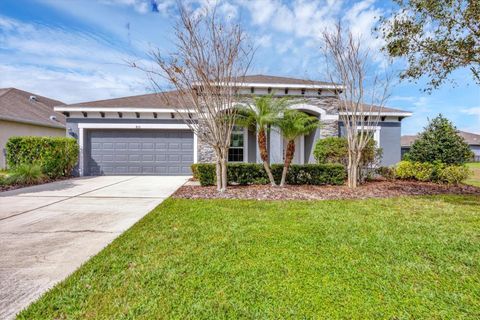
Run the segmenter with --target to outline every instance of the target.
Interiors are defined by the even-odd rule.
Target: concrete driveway
[[[79,178],[0,193],[0,319],[12,318],[18,312],[41,295],[45,291],[77,269],[81,264],[97,253],[114,239],[140,219],[187,181],[188,177],[120,176],[100,176]]]

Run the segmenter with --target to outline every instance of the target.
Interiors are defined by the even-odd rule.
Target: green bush
[[[387,180],[394,180],[395,178],[395,168],[391,167],[382,166],[376,169],[376,173]]]
[[[194,181],[195,180],[199,180],[198,173],[198,163],[197,165],[196,163],[191,165],[191,169]]]
[[[300,184],[321,185],[340,185],[344,183],[346,176],[345,167],[339,164],[319,164],[295,165],[290,166],[286,181],[289,184],[302,185]],[[246,163],[232,163],[227,166],[228,183],[240,185],[259,184],[268,184],[268,178],[262,164]],[[216,183],[215,164],[207,163],[209,164],[197,164],[197,170],[198,178],[202,186],[215,185]],[[274,164],[271,167],[275,180],[279,182],[281,178],[281,174],[284,166],[280,164]]]
[[[348,155],[348,144],[346,138],[334,137],[328,137],[326,138],[317,140],[314,149],[314,157],[317,163],[340,163],[346,166]]]
[[[451,165],[452,166],[447,166],[439,170],[438,177],[439,182],[445,183],[448,184],[458,184],[467,179],[472,173],[472,172],[469,168],[465,166],[461,166]]]
[[[70,176],[75,165],[78,159],[78,145],[75,139],[63,137],[11,137],[6,144],[7,162],[9,168],[13,170],[23,164],[36,164],[40,166],[43,172],[50,178],[56,178],[64,176]]]
[[[413,163],[409,161],[401,161],[396,165],[395,172],[395,177],[401,179],[414,179],[415,177],[415,172]]]
[[[471,173],[470,169],[462,165],[447,165],[440,162],[428,163],[430,162],[413,162],[404,160],[398,163],[395,169],[395,176],[400,179],[411,179],[421,181],[426,181],[450,184],[457,184],[468,178]]]
[[[346,138],[342,137],[327,137],[316,141],[314,149],[314,157],[317,163],[339,163],[345,166],[348,164],[348,143]],[[366,168],[370,167],[379,162],[382,156],[382,149],[377,147],[374,140],[370,139],[366,145],[362,153],[361,167]]]
[[[40,183],[45,180],[45,175],[43,174],[41,166],[37,164],[21,164],[14,169],[8,176],[6,179],[7,184],[31,185]]]
[[[451,122],[440,114],[440,115],[433,119],[419,136],[417,140],[412,145],[409,152],[405,155],[404,159],[414,162],[428,162],[432,163],[436,161],[448,164],[464,164],[472,159],[473,154],[465,140],[459,135],[457,130]]]
[[[202,164],[197,164],[196,168],[197,176],[199,181],[202,186],[206,186],[215,185],[216,183],[216,166],[215,164],[205,163],[200,163]]]

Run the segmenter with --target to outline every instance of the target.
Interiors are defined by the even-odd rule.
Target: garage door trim
[[[80,151],[79,156],[79,172],[80,176],[85,176],[85,161],[87,157],[86,153],[88,148],[85,148],[86,138],[86,134],[85,129],[136,129],[140,130],[145,129],[156,129],[163,130],[161,129],[170,130],[174,129],[183,130],[190,130],[189,126],[183,123],[173,124],[163,124],[129,123],[121,123],[123,124],[115,123],[79,123],[78,125],[79,133],[78,138]],[[193,131],[193,163],[197,163],[198,157],[198,140],[197,135]]]

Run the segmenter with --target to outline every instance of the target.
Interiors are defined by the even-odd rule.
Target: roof
[[[171,108],[180,107],[179,95],[178,91],[167,91],[169,92],[145,94],[141,95],[124,97],[109,99],[79,103],[67,105],[64,107],[72,108],[77,107],[81,107],[116,108]]]
[[[463,131],[458,131],[458,134],[465,139],[466,143],[470,145],[480,145],[480,135]],[[405,135],[401,137],[401,146],[404,147],[410,147],[413,143],[418,137],[418,135]]]
[[[380,112],[380,114],[391,114],[409,116],[412,114],[410,111],[402,110],[388,107],[384,106],[382,107],[374,105],[373,106],[365,104],[361,105],[360,110],[368,109],[364,112],[370,111],[374,114]]]
[[[258,74],[259,75],[247,75],[242,77],[241,81],[245,83],[260,84],[270,84],[293,85],[303,85],[310,86],[314,85],[319,86],[330,86],[334,83],[321,81],[306,79],[301,79],[289,77],[274,76]]]
[[[29,92],[13,88],[4,88],[0,90],[0,119],[15,122],[27,123],[42,126],[58,128],[65,128],[65,117],[63,114],[55,112],[53,106],[64,105],[61,101],[55,100]],[[55,115],[56,121],[50,118]],[[35,96],[35,101],[29,98]]]

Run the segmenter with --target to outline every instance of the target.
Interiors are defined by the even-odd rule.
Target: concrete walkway
[[[186,182],[188,177],[128,176],[103,176],[78,178],[0,193],[0,319],[9,319],[51,287],[77,269],[80,265],[98,252],[174,192],[179,187]]]

